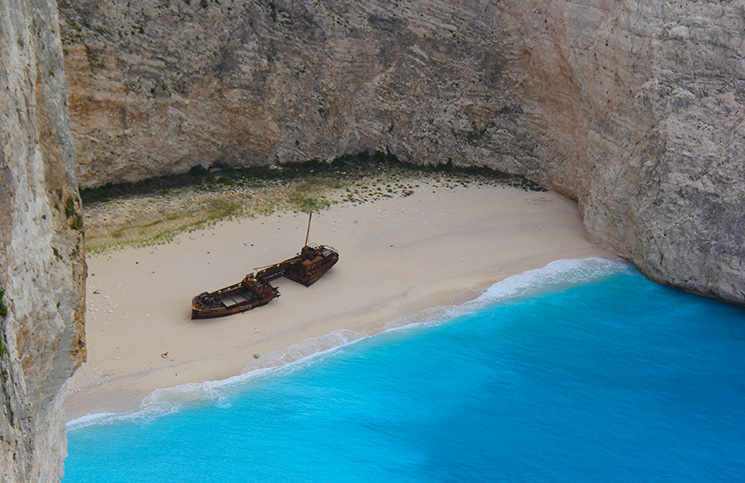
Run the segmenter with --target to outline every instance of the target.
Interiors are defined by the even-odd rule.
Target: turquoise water
[[[256,376],[162,392],[136,412],[124,415],[106,415],[75,421],[68,426],[69,451],[64,482],[513,482],[745,481],[745,314],[745,310],[653,284],[624,264],[592,259],[558,262],[497,284],[482,298],[468,305],[430,312],[431,321],[367,338],[293,365]]]

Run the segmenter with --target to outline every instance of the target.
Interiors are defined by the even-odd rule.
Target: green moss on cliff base
[[[360,204],[388,198],[408,196],[418,189],[451,189],[472,184],[507,185],[527,190],[544,190],[526,178],[479,167],[461,168],[450,162],[424,166],[401,162],[388,153],[363,153],[341,156],[327,163],[317,159],[274,167],[237,168],[228,166],[214,166],[208,169],[198,165],[185,174],[93,189],[84,190],[80,193],[85,203],[86,245],[89,252],[100,252],[123,246],[138,246],[168,242],[177,234],[203,228],[225,219],[269,214],[276,211],[307,212],[309,199],[320,208],[336,204]]]
[[[317,159],[313,159],[303,162],[283,164],[276,166],[233,167],[215,163],[208,169],[201,165],[195,165],[186,173],[152,178],[132,183],[108,184],[102,187],[81,189],[80,193],[83,203],[106,202],[126,196],[167,194],[171,190],[188,187],[194,187],[203,190],[217,190],[233,185],[259,187],[280,181],[288,182],[310,177],[338,177],[341,182],[378,173],[387,170],[395,170],[418,174],[435,173],[444,173],[459,176],[477,177],[485,181],[502,183],[532,191],[546,191],[543,187],[526,177],[507,173],[482,166],[463,167],[454,165],[451,159],[437,164],[421,165],[401,161],[394,155],[377,151],[372,154],[366,151],[353,155],[344,155],[327,162]],[[74,214],[74,204],[70,210],[65,206],[68,217]]]

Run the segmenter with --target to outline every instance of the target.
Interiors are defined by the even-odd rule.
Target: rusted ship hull
[[[256,307],[264,305],[280,295],[278,290],[267,283],[263,283],[250,276],[238,283],[209,293],[205,292],[192,298],[192,319],[201,319],[225,316],[249,310]]]
[[[322,246],[318,248],[304,247],[299,256],[294,258],[292,263],[289,263],[285,271],[284,276],[296,282],[306,286],[310,286],[314,283],[334,265],[339,259],[338,252],[330,247]]]
[[[239,283],[211,292],[205,292],[196,296],[192,300],[192,319],[202,319],[220,317],[246,311],[266,304],[280,295],[278,289],[270,284],[271,280],[284,276],[298,283],[309,286],[316,282],[319,278],[335,265],[339,258],[338,252],[329,246],[311,247],[306,245],[298,255],[282,262],[269,266],[248,275]]]

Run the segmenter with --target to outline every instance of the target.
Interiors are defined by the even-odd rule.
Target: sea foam
[[[157,389],[143,399],[138,409],[123,413],[102,413],[87,415],[70,421],[67,425],[68,431],[93,426],[153,418],[178,411],[186,407],[206,401],[221,401],[238,391],[250,380],[275,374],[295,371],[324,358],[339,349],[375,334],[343,329],[322,336],[310,338],[283,350],[263,355],[263,367],[245,372],[227,379],[185,384],[173,387]],[[496,283],[475,299],[458,305],[436,306],[389,321],[378,333],[412,328],[421,325],[437,325],[462,315],[490,305],[531,296],[550,291],[556,291],[578,284],[599,280],[627,269],[631,266],[623,261],[598,258],[556,260],[543,267],[514,275]]]
[[[579,259],[562,259],[554,261],[541,268],[526,271],[506,278],[494,284],[476,298],[462,304],[432,307],[414,314],[410,314],[388,323],[385,329],[394,330],[417,324],[438,324],[487,306],[553,291],[562,290],[577,284],[600,280],[630,268],[631,264],[618,260],[612,260],[596,257]]]
[[[65,482],[238,481],[287,482],[420,481],[612,481],[744,481],[745,387],[741,384],[745,357],[745,313],[743,309],[652,283],[625,263],[595,259],[560,261],[500,282],[467,304],[432,309],[391,323],[410,325],[368,338],[345,330],[292,347],[284,359],[300,358],[294,363],[225,380],[155,391],[137,413],[98,416],[99,421],[117,421],[121,424],[99,424],[69,432]],[[340,348],[313,353],[329,344],[342,344]],[[158,411],[170,414],[151,418]]]

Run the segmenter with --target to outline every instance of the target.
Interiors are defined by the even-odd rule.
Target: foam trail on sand
[[[541,268],[527,271],[507,278],[493,285],[477,298],[459,305],[432,307],[414,314],[410,314],[388,323],[384,330],[400,329],[415,324],[438,324],[467,313],[495,304],[548,292],[561,290],[575,285],[599,280],[628,269],[631,265],[622,261],[595,257],[596,258],[570,259],[556,260]]]
[[[390,321],[381,330],[374,333],[365,333],[344,329],[334,331],[324,336],[311,338],[282,350],[267,354],[262,356],[262,368],[251,370],[224,380],[210,381],[198,384],[194,383],[156,390],[144,398],[138,409],[127,413],[104,413],[89,415],[70,421],[67,425],[68,431],[99,424],[111,424],[154,417],[174,412],[205,400],[222,400],[241,388],[242,384],[249,380],[279,371],[293,371],[328,355],[335,350],[377,333],[425,324],[430,325],[442,323],[464,314],[498,303],[567,288],[573,285],[599,280],[628,269],[630,265],[624,262],[599,258],[557,260],[541,268],[527,271],[507,278],[493,285],[477,298],[463,304],[434,307]]]
[[[144,398],[139,408],[133,411],[122,413],[101,413],[83,416],[67,423],[67,430],[74,430],[94,425],[109,424],[152,418],[177,411],[191,404],[207,400],[219,400],[229,395],[232,388],[248,379],[247,373],[222,380],[185,384],[169,388],[158,389]],[[265,373],[267,369],[261,369],[251,373],[249,377],[257,377]]]
[[[610,260],[602,258],[586,258],[584,259],[563,259],[552,262],[542,268],[527,271],[507,278],[491,287],[483,294],[475,300],[462,305],[466,307],[473,303],[480,307],[502,301],[530,296],[543,292],[560,290],[576,284],[586,283],[604,278],[629,268],[630,264],[617,260]]]

